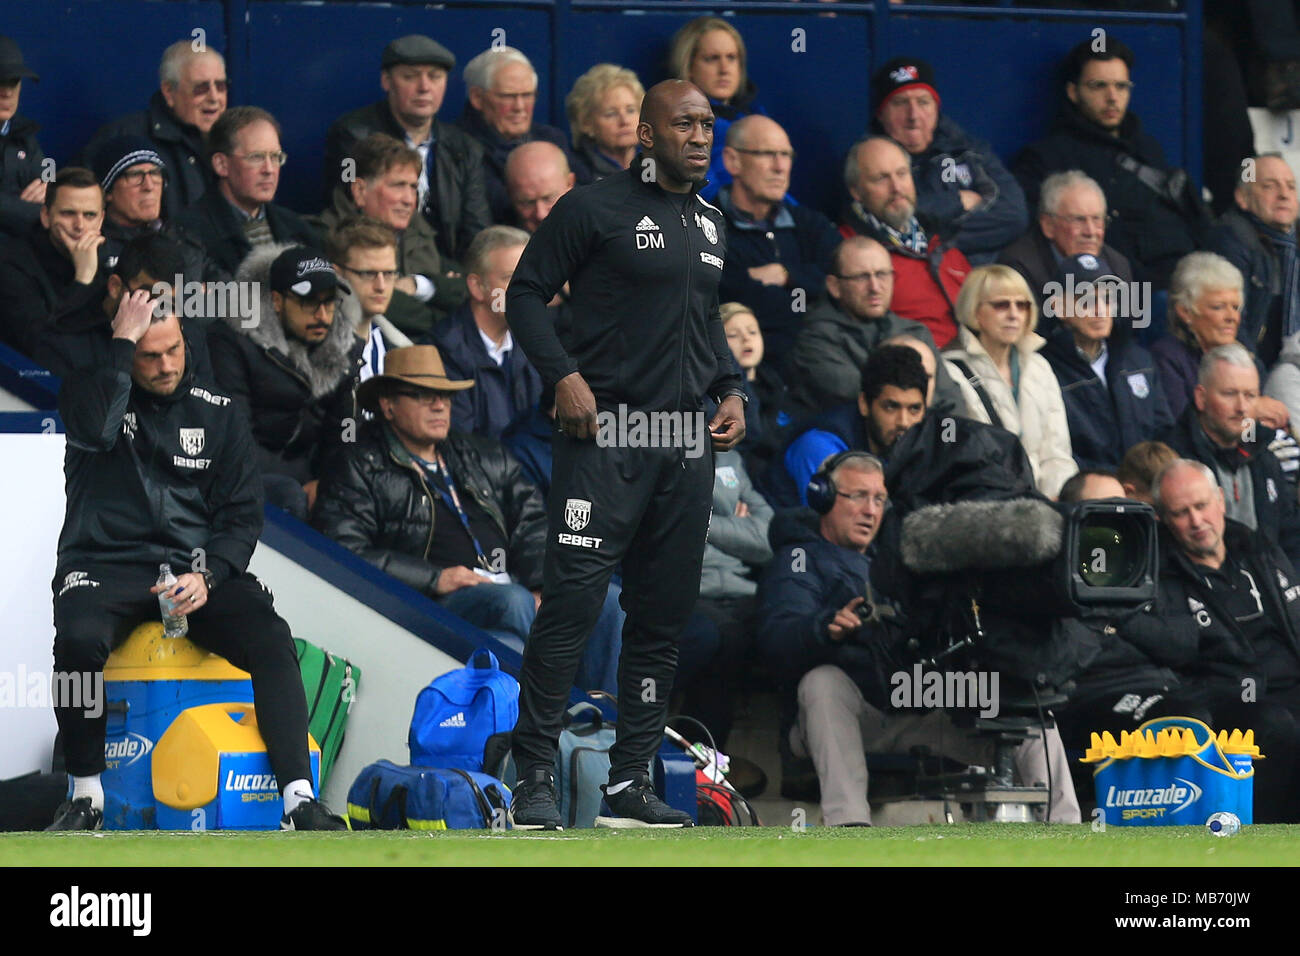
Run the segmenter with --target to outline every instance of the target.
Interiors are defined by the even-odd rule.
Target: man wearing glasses
[[[287,154],[281,149],[279,124],[271,114],[257,107],[246,106],[229,109],[213,125],[207,139],[207,154],[217,184],[177,219],[181,226],[198,237],[217,266],[227,274],[233,274],[253,248],[278,243],[316,245],[319,241],[313,229],[293,211],[273,203]]]
[[[862,370],[871,351],[891,338],[907,334],[926,344],[939,369],[940,360],[930,332],[922,323],[902,318],[890,309],[896,277],[888,251],[876,240],[857,235],[843,240],[834,254],[831,273],[826,280],[829,298],[810,312],[793,350],[798,383],[818,406],[824,408],[855,400],[861,389]],[[945,410],[960,407],[960,390],[946,373],[936,377],[933,406]]]
[[[505,182],[505,165],[512,150],[523,143],[539,140],[551,142],[564,151],[571,168],[578,168],[569,150],[565,134],[555,127],[533,122],[538,82],[537,74],[528,58],[518,49],[506,46],[486,50],[469,61],[463,71],[469,101],[456,124],[483,146],[483,174],[492,221],[500,223],[512,221],[513,211]]]
[[[726,217],[728,253],[719,290],[720,300],[739,301],[753,309],[764,337],[766,356],[782,374],[790,372],[793,346],[809,308],[824,297],[827,273],[832,271],[831,259],[840,238],[832,222],[814,208],[786,202],[795,154],[783,127],[764,115],[749,115],[728,126],[722,160],[733,181],[718,192],[716,202]]]
[[[1057,318],[1046,306],[1051,292],[1048,286],[1056,277],[1062,263],[1076,256],[1087,255],[1095,258],[1102,273],[1114,276],[1126,284],[1132,282],[1132,270],[1127,257],[1106,242],[1107,207],[1105,194],[1096,181],[1081,171],[1074,169],[1050,174],[1043,182],[1040,194],[1038,219],[1025,234],[1004,249],[998,257],[998,263],[1011,266],[1023,275],[1030,289],[1040,300],[1038,332],[1046,338],[1058,327]]]
[[[1257,744],[1268,759],[1257,767],[1255,783],[1255,822],[1300,822],[1300,780],[1296,779],[1300,737],[1300,581],[1288,556],[1263,535],[1226,516],[1227,498],[1209,466],[1182,458],[1165,467],[1152,483],[1154,503],[1163,525],[1160,590],[1155,613],[1164,616],[1190,615],[1196,622],[1195,647],[1179,674],[1185,688],[1203,696],[1214,716],[1216,728],[1253,728]]]
[[[354,417],[353,396],[364,344],[346,321],[335,321],[339,295],[351,291],[322,253],[311,247],[270,245],[251,254],[236,276],[240,289],[258,293],[235,313],[213,324],[210,334],[213,367],[217,382],[249,419],[267,500],[305,521],[314,500],[321,463],[329,449],[343,439],[345,421]]]
[[[185,256],[185,275],[187,279],[208,281],[220,279],[220,272],[208,257],[202,243],[175,223],[163,220],[164,196],[169,185],[165,160],[146,137],[126,135],[106,141],[94,158],[94,170],[104,194],[103,236],[122,244],[146,235],[160,234],[177,243]]]
[[[105,125],[92,137],[80,154],[84,165],[91,165],[102,147],[109,141],[125,135],[149,139],[169,172],[169,187],[163,198],[163,218],[170,220],[201,197],[212,183],[203,145],[212,127],[227,108],[228,84],[224,60],[220,53],[206,46],[196,50],[194,40],[188,36],[166,48],[159,66],[159,89],[154,92],[146,109],[119,118]]]
[[[1082,41],[1068,53],[1064,67],[1066,103],[1050,136],[1027,147],[1016,159],[1012,169],[1031,202],[1037,202],[1045,177],[1054,172],[1079,168],[1103,188],[1109,209],[1108,231],[1112,244],[1132,260],[1136,279],[1153,283],[1155,290],[1166,290],[1177,259],[1197,248],[1209,225],[1208,212],[1185,171],[1170,167],[1158,142],[1142,129],[1138,117],[1128,110],[1134,85],[1130,76],[1135,60],[1132,49],[1110,35]]]

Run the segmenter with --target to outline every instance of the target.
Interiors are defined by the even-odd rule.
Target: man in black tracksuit
[[[730,450],[744,434],[743,388],[718,315],[717,290],[725,255],[725,222],[721,213],[696,195],[709,164],[714,118],[704,94],[685,81],[665,81],[646,93],[637,132],[645,155],[630,170],[565,194],[535,233],[514,272],[507,299],[507,317],[515,338],[556,395],[556,440],[542,602],[523,656],[519,721],[512,742],[520,777],[511,812],[517,828],[559,828],[551,772],[561,720],[584,643],[597,618],[611,571],[622,561],[626,621],[619,671],[619,719],[601,823],[611,826],[690,826],[690,815],[664,806],[652,790],[646,769],[662,738],[677,659],[678,639],[698,595],[713,486],[712,455],[705,453],[703,398],[707,393],[721,403],[708,427],[716,450]],[[676,412],[680,430],[654,447],[633,429],[633,417]],[[572,322],[558,336],[545,307],[567,280],[571,287]],[[628,415],[626,436],[616,434],[611,417]]]
[[[137,624],[158,616],[160,590],[188,617],[190,638],[252,674],[258,721],[285,802],[284,829],[346,829],[346,824],[314,799],[306,742],[306,704],[288,625],[275,613],[269,592],[246,569],[262,527],[262,501],[249,432],[232,400],[192,372],[181,324],[174,313],[157,318],[148,289],[124,294],[112,324],[113,338],[95,340],[95,361],[64,377],[58,407],[68,434],[65,464],[67,502],[54,579],[55,668],[58,673],[99,674],[111,652]],[[49,830],[91,830],[102,826],[105,718],[64,702],[54,709],[64,742],[73,791]],[[164,561],[181,573],[171,589],[153,585]]]

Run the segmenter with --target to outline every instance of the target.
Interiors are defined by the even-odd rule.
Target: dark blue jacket
[[[826,275],[833,269],[833,255],[842,238],[833,223],[817,210],[784,202],[778,205],[770,222],[755,222],[732,205],[729,186],[719,192],[716,203],[727,218],[727,250],[719,292],[720,301],[740,301],[754,310],[764,337],[766,360],[773,363],[782,374],[791,371],[794,344],[808,309],[824,295]],[[785,266],[790,275],[788,288],[763,284],[748,275],[749,268],[775,263]],[[795,297],[795,290],[803,290],[803,296]]]
[[[940,115],[930,147],[922,153],[910,157],[919,210],[922,215],[949,224],[943,234],[976,265],[992,261],[997,253],[1025,231],[1029,218],[1024,192],[987,142],[969,134],[947,115]],[[982,204],[967,211],[961,203],[960,190],[970,190],[981,194]],[[873,124],[876,130],[884,133],[877,119]]]
[[[1180,456],[1202,462],[1216,471],[1222,466],[1235,473],[1242,468],[1249,472],[1253,491],[1257,531],[1271,544],[1280,547],[1293,564],[1300,563],[1300,512],[1293,487],[1285,478],[1280,464],[1268,447],[1267,435],[1271,438],[1271,430],[1260,426],[1261,434],[1252,442],[1239,441],[1233,448],[1223,449],[1213,443],[1202,427],[1194,404],[1189,404],[1173,428],[1164,439]],[[1225,488],[1225,496],[1233,493],[1231,488]]]
[[[826,629],[838,610],[865,593],[871,566],[871,548],[866,555],[832,543],[821,536],[818,515],[808,509],[777,513],[768,532],[774,555],[761,580],[758,591],[757,644],[761,658],[782,687],[792,690],[806,672],[825,663],[841,668],[861,689],[865,699],[877,707],[888,707],[889,674],[900,668],[895,659],[895,632],[877,624],[867,624],[855,635],[832,642]],[[865,618],[867,612],[864,604],[858,615]]]
[[[474,379],[474,388],[456,392],[453,399],[452,426],[454,430],[496,439],[513,420],[537,404],[542,390],[542,379],[516,342],[500,367],[489,355],[470,310],[468,301],[436,327],[432,334],[433,343],[438,348],[450,377],[454,379]]]
[[[1098,377],[1076,348],[1071,330],[1062,326],[1054,333],[1041,353],[1051,366],[1060,385],[1065,407],[1073,455],[1080,469],[1115,469],[1128,449],[1138,442],[1157,439],[1174,424],[1151,355],[1137,344],[1109,341],[1105,383]]]
[[[23,201],[20,197],[21,192],[33,181],[42,177],[44,156],[36,135],[40,127],[36,122],[20,115],[15,115],[10,119],[8,133],[0,138],[0,229],[16,237],[24,236],[39,223],[40,203]]]
[[[500,438],[501,443],[520,465],[524,475],[538,487],[544,498],[549,498],[553,458],[552,438],[555,433],[554,419],[547,416],[537,406],[519,417],[505,429]]]

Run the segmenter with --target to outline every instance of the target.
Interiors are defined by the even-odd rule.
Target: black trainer
[[[639,776],[629,785],[612,796],[608,794],[608,783],[600,787],[605,794],[600,813],[594,821],[597,828],[677,828],[694,827],[694,822],[688,813],[670,807],[657,796],[647,776]]]
[[[103,814],[101,810],[94,808],[90,797],[81,797],[61,804],[51,825],[45,828],[45,832],[68,831],[86,831],[101,830],[103,821]]]
[[[333,812],[322,802],[316,799],[309,799],[299,804],[292,813],[286,814],[282,817],[280,828],[285,831],[348,831],[350,827],[346,820]]]
[[[540,830],[559,831],[563,829],[561,816],[558,810],[555,789],[552,774],[545,767],[530,772],[518,782],[513,792],[509,816],[512,827],[521,830]]]

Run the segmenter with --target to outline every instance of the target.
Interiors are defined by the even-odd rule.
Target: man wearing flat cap
[[[10,37],[0,36],[0,230],[21,237],[36,224],[48,182],[41,177],[44,155],[36,137],[38,124],[17,114],[23,79],[40,80],[26,64],[19,46]]]
[[[392,41],[382,53],[380,83],[386,98],[345,114],[333,123],[326,134],[324,181],[327,198],[337,188],[346,188],[345,163],[359,141],[376,132],[387,133],[418,152],[422,163],[419,182],[419,209],[436,231],[436,243],[445,261],[460,262],[474,236],[492,223],[484,187],[482,147],[465,132],[436,118],[446,92],[448,74],[455,65],[455,56],[428,36],[413,34]]]
[[[313,524],[324,533],[394,577],[518,649],[528,636],[541,587],[546,530],[545,504],[541,494],[497,440],[451,430],[452,398],[476,385],[473,379],[451,379],[435,345],[416,345],[387,352],[383,373],[367,379],[357,390],[357,405],[374,416],[360,427],[356,441],[339,446],[323,468]],[[577,680],[586,687],[611,689],[625,616],[618,604],[619,587],[611,585]]]
[[[1028,212],[1022,189],[987,143],[970,135],[949,116],[943,113],[932,65],[915,57],[895,57],[881,66],[873,76],[871,86],[873,109],[872,131],[894,138],[909,154],[917,195],[917,214],[943,233],[975,265],[992,262],[998,251],[1018,237],[1028,225]]]
[[[353,395],[365,342],[357,338],[348,322],[336,320],[340,295],[350,292],[323,252],[307,246],[270,245],[258,248],[246,258],[235,278],[242,289],[261,290],[256,299],[213,324],[208,337],[216,381],[248,417],[268,501],[305,520],[315,494],[320,465],[328,449],[342,440],[346,419],[354,420]]]

